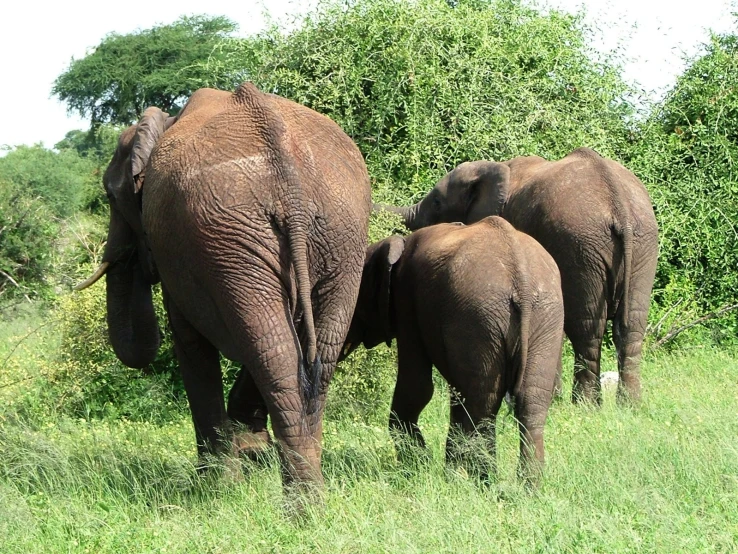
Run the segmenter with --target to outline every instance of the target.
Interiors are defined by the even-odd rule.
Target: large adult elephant
[[[462,163],[440,180],[425,198],[413,206],[400,208],[384,207],[402,215],[411,230],[442,222],[472,223],[490,215],[501,215],[518,229],[534,237],[552,255],[560,269],[565,309],[565,332],[572,343],[575,355],[574,400],[601,401],[599,382],[601,347],[607,320],[613,320],[613,338],[617,349],[620,378],[618,399],[641,400],[640,360],[658,252],[658,229],[648,192],[636,176],[621,165],[587,148],[578,148],[561,160],[551,162],[537,156],[519,157],[500,163],[478,161]]]
[[[124,131],[103,180],[112,210],[108,238],[101,268],[80,289],[107,274],[107,314],[110,339],[118,358],[129,367],[142,367],[154,360],[159,344],[158,326],[152,306],[151,287],[160,277],[176,351],[190,405],[200,454],[220,452],[231,447],[231,426],[236,421],[263,435],[267,409],[282,458],[284,482],[322,484],[320,467],[322,419],[326,391],[350,323],[360,284],[371,204],[369,180],[363,158],[351,139],[330,119],[282,97],[263,93],[247,82],[233,93],[208,89],[197,90],[175,120],[157,108],[148,108],[139,123]],[[225,406],[219,353],[244,365]]]

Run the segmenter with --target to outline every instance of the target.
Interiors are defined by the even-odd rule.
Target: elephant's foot
[[[601,394],[601,390],[599,378],[592,372],[587,369],[575,372],[572,394],[572,402],[578,404],[590,404],[600,406],[602,401]]]
[[[534,458],[533,459],[521,460],[518,465],[517,472],[518,478],[524,485],[528,491],[534,491],[539,488],[542,479],[544,467],[544,462]]]
[[[255,462],[263,462],[265,457],[271,451],[272,441],[269,432],[265,429],[255,432],[245,429],[235,430],[232,440],[231,451],[236,458],[245,458]]]
[[[617,396],[617,401],[618,405],[636,407],[641,404],[641,390],[640,375],[636,372],[622,372],[618,381]]]

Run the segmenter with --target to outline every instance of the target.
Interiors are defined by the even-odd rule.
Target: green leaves
[[[93,128],[101,123],[130,124],[138,119],[146,107],[153,105],[174,115],[194,90],[206,85],[228,89],[233,88],[240,79],[233,79],[228,74],[214,75],[209,71],[211,65],[201,63],[211,59],[220,60],[229,54],[227,38],[237,29],[236,24],[224,17],[182,17],[172,25],[164,25],[126,35],[110,34],[89,54],[80,60],[72,60],[68,69],[55,80],[52,93],[67,103],[69,111],[76,112],[82,117],[91,117]]]
[[[0,178],[0,298],[13,296],[30,292],[25,285],[29,282],[45,280],[46,272],[50,266],[53,249],[53,243],[58,227],[50,210],[38,197],[27,194],[19,186]]]
[[[620,77],[617,68],[592,59],[587,34],[577,17],[553,11],[546,15],[518,0],[464,1],[451,3],[440,0],[361,0],[348,4],[324,3],[291,34],[275,30],[257,36],[250,48],[251,62],[248,72],[260,87],[291,98],[333,118],[356,141],[365,156],[374,181],[375,199],[404,203],[425,193],[434,181],[464,159],[503,159],[531,153],[557,158],[582,145],[592,146],[606,155],[619,155],[627,141],[631,106],[623,100],[630,91]]]
[[[102,188],[101,181],[97,165],[92,159],[83,158],[74,150],[63,150],[58,153],[40,146],[18,146],[0,160],[0,180],[14,183],[23,194],[30,197],[40,197],[53,211],[56,216],[69,217],[87,206]]]
[[[682,307],[674,312],[684,320],[733,302],[738,285],[738,191],[737,183],[738,137],[738,38],[734,35],[713,36],[702,55],[694,59],[662,103],[644,124],[639,142],[635,144],[630,166],[650,188],[661,230],[661,251],[654,298],[664,311],[676,305],[689,306],[693,310],[685,314]],[[729,322],[722,322],[726,329],[731,327]]]

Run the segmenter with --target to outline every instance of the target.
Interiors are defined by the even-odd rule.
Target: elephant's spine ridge
[[[309,217],[308,202],[301,184],[299,175],[291,160],[291,156],[284,143],[288,139],[285,124],[278,111],[273,109],[268,96],[262,93],[251,83],[244,83],[237,89],[235,96],[239,101],[249,105],[252,114],[261,121],[266,130],[263,135],[267,146],[266,155],[278,176],[278,181],[283,187],[278,193],[284,209],[284,221],[292,265],[295,273],[297,293],[297,299],[302,309],[302,320],[305,327],[307,343],[306,347],[300,343],[298,333],[296,338],[300,347],[299,379],[307,412],[313,411],[314,403],[318,396],[322,370],[322,365],[317,350],[317,342],[311,298],[311,286],[307,263],[308,256],[307,244]]]

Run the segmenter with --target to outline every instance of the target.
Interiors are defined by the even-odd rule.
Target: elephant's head
[[[148,108],[137,125],[131,126],[122,133],[116,150],[103,178],[103,182],[110,205],[110,222],[106,245],[101,266],[91,277],[77,286],[75,290],[83,290],[106,274],[107,292],[107,321],[110,340],[117,357],[127,366],[142,369],[155,359],[160,342],[159,331],[152,301],[151,285],[158,282],[158,275],[146,243],[141,214],[143,181],[145,169],[151,153],[159,138],[174,120],[157,108]]]
[[[339,360],[343,360],[361,343],[369,350],[384,341],[389,346],[395,335],[394,316],[391,303],[392,279],[393,268],[403,253],[405,242],[401,236],[393,236],[368,247],[366,254],[359,294],[353,317]]]
[[[488,161],[463,162],[444,176],[422,200],[413,206],[397,208],[384,206],[384,208],[402,215],[408,228],[413,230],[440,223],[462,222],[468,224],[478,221],[489,215],[500,215],[509,193],[510,171],[507,165]]]

